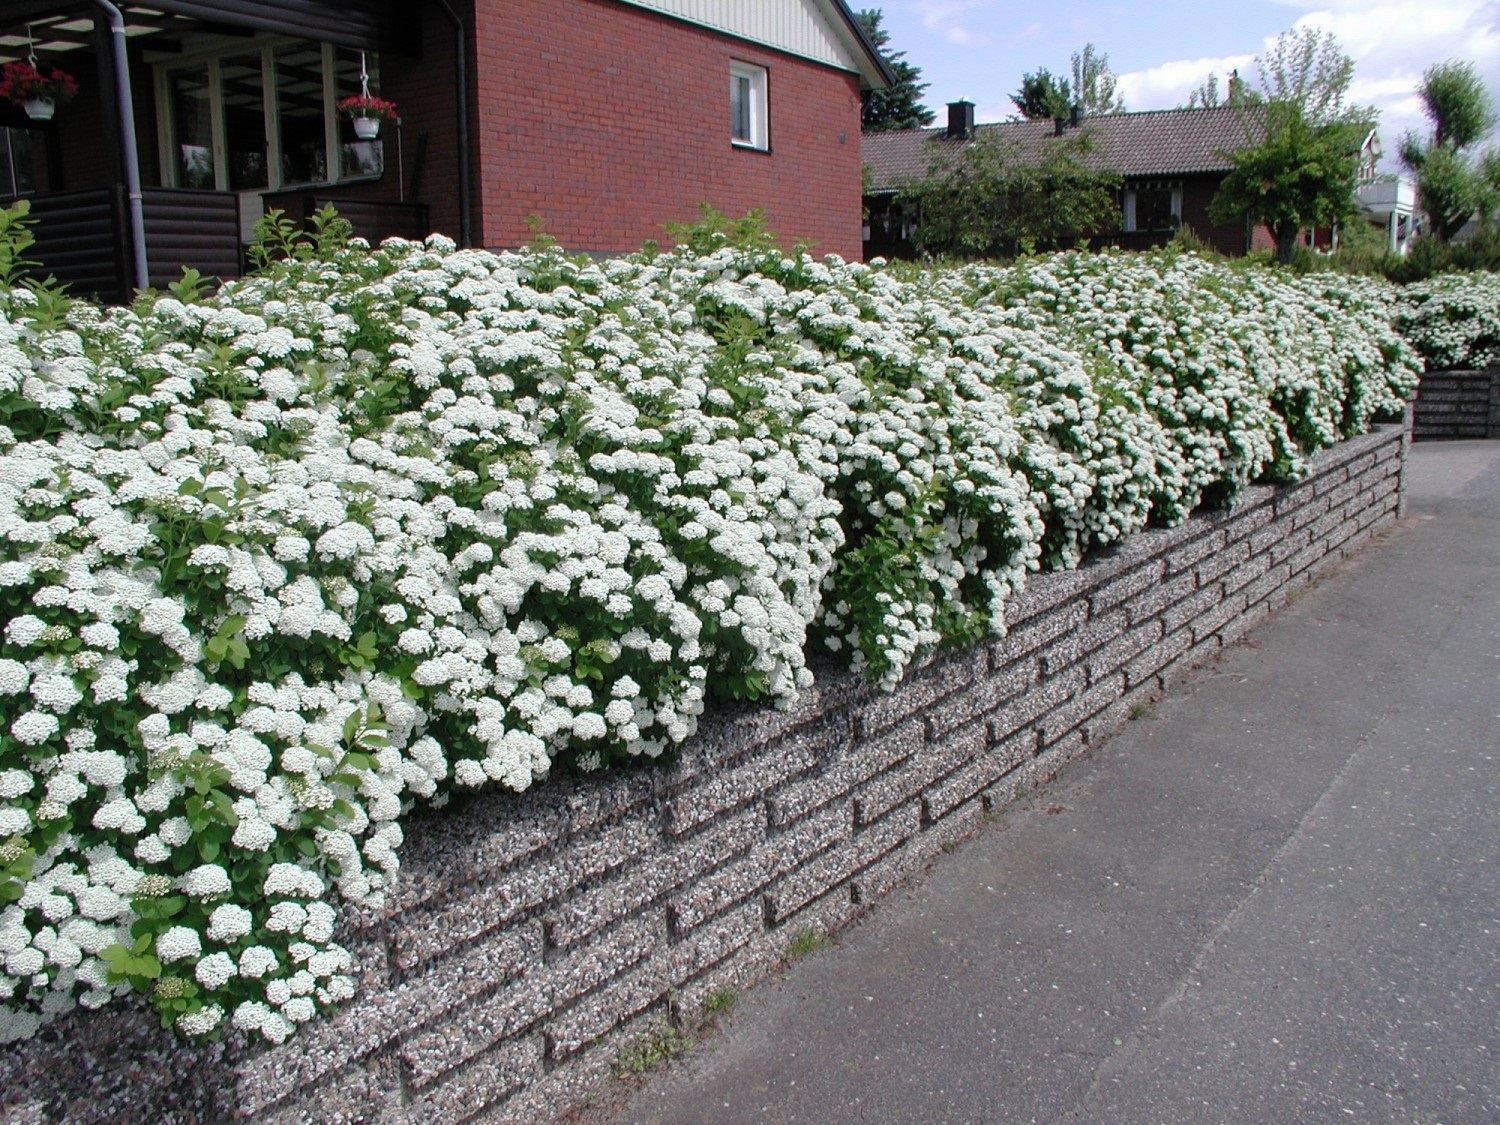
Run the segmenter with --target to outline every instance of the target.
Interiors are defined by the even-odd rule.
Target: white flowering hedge
[[[0,699],[0,1041],[30,1035],[49,1016],[138,989],[178,1033],[206,1037],[230,1025],[275,1042],[353,990],[349,955],[335,940],[336,902],[377,907],[396,870],[403,808],[492,783],[523,790],[560,760],[582,769],[664,752],[691,734],[707,694],[788,701],[811,680],[805,654],[821,649],[891,686],[922,653],[1002,629],[1004,602],[1040,564],[1073,566],[1088,548],[1231,498],[1252,480],[1297,477],[1309,453],[1403,406],[1418,367],[1378,300],[1323,278],[1296,282],[1180,256],[1061,255],[1012,267],[936,271],[904,280],[881,268],[729,246],[700,235],[674,253],[589,263],[551,251],[495,256],[434,239],[280,265],[203,301],[160,296],[108,311],[20,288],[0,294]]]
[[[1500,365],[1500,273],[1478,271],[1443,275],[1402,287],[1395,305],[1397,327],[1424,359],[1429,369],[1480,369]]]

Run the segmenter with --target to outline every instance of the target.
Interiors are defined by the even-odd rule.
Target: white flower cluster
[[[1395,301],[1396,325],[1426,361],[1428,369],[1479,369],[1500,366],[1500,273],[1477,271],[1443,275],[1403,287]]]
[[[937,271],[904,280],[881,268],[722,246],[590,264],[550,252],[494,256],[432,239],[278,267],[199,304],[164,298],[106,312],[70,304],[62,324],[41,321],[21,295],[0,304],[0,697],[0,1040],[22,1036],[75,1002],[93,1007],[134,986],[188,1036],[234,1027],[276,1041],[354,988],[330,900],[377,907],[397,870],[404,808],[488,783],[523,790],[560,760],[580,769],[666,751],[691,735],[709,694],[789,702],[809,681],[809,641],[890,686],[926,651],[1002,628],[1005,601],[1039,565],[1075,565],[1086,550],[1272,475],[1294,476],[1308,452],[1400,405],[1416,367],[1379,296],[1214,266],[1190,257],[1064,255],[1008,268]]]

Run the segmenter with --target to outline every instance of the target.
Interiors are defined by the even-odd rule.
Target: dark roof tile
[[[1246,121],[1232,106],[1207,109],[1180,109],[1088,116],[1077,129],[1067,128],[1065,136],[1088,135],[1092,148],[1082,159],[1084,166],[1132,177],[1229,171],[1231,165],[1222,154],[1246,145]],[[867,133],[862,138],[862,160],[871,170],[870,186],[873,192],[891,191],[925,178],[935,152],[969,143],[946,140],[943,128]],[[1044,146],[1056,139],[1053,121],[1039,120],[977,125],[976,133],[995,133],[1024,152],[1045,152]],[[1258,120],[1252,109],[1248,122],[1253,129]]]

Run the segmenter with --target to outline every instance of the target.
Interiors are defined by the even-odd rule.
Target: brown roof
[[[1087,116],[1077,129],[1068,127],[1065,136],[1088,135],[1092,146],[1081,162],[1088,167],[1133,177],[1228,171],[1231,166],[1222,153],[1246,146],[1246,127],[1235,107],[1219,107],[1208,109],[1180,109]],[[870,169],[870,191],[891,191],[924,178],[936,152],[951,151],[969,142],[946,141],[943,128],[866,133],[862,138],[862,160]],[[1018,144],[1021,152],[1042,152],[1046,144],[1056,139],[1054,123],[1048,119],[977,125],[976,132],[999,134],[1004,140]]]

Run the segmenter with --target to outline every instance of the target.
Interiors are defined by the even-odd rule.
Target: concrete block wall
[[[383,915],[346,918],[363,975],[358,997],[276,1049],[175,1046],[142,1012],[78,1013],[27,1044],[0,1049],[0,1116],[8,1120],[196,1120],[440,1122],[549,1119],[605,1078],[621,1045],[673,1006],[692,1009],[714,988],[745,985],[772,969],[798,934],[841,926],[1015,797],[1048,779],[1187,672],[1286,602],[1293,592],[1398,518],[1408,429],[1392,425],[1321,454],[1308,479],[1290,488],[1254,487],[1229,511],[1198,515],[1175,529],[1145,532],[1073,572],[1038,575],[1008,609],[1008,636],[938,657],[889,695],[833,671],[791,712],[745,707],[715,709],[675,765],[552,782],[524,795],[490,793],[409,818],[400,887]]]
[[[1414,438],[1418,440],[1449,439],[1479,439],[1500,437],[1500,366],[1478,371],[1444,370],[1426,372],[1421,378],[1415,405]]]

